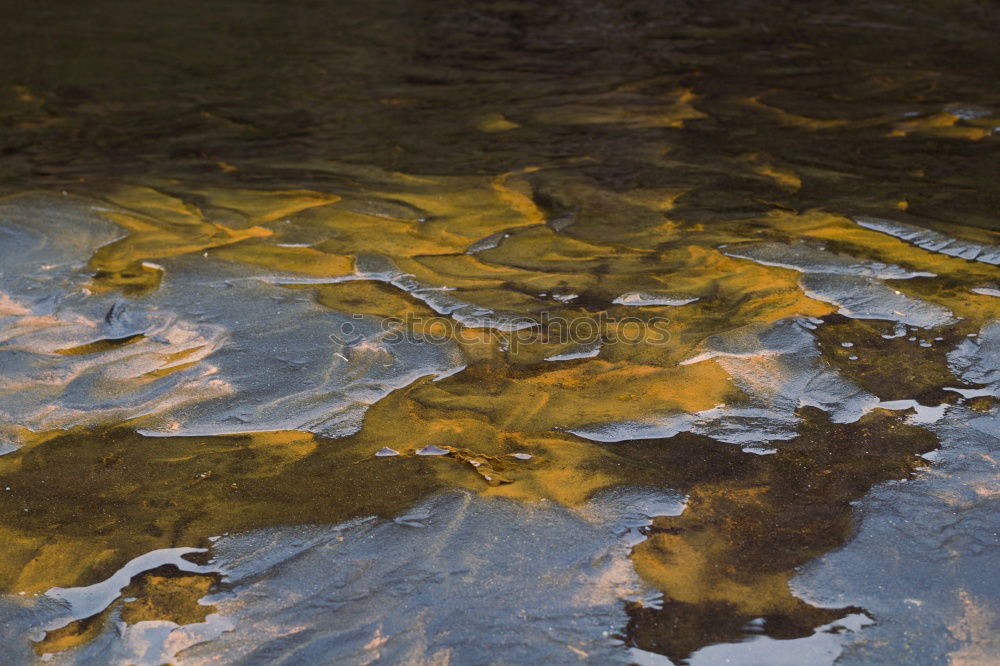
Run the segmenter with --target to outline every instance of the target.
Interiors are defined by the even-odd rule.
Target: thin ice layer
[[[973,260],[993,265],[1000,265],[1000,246],[986,244],[952,238],[941,233],[914,225],[881,218],[861,216],[853,218],[860,226],[896,237],[926,250],[968,260]]]
[[[922,328],[932,328],[954,323],[955,319],[947,308],[907,296],[875,279],[847,275],[825,274],[805,274],[800,279],[800,285],[808,297],[838,306],[840,314],[857,319],[873,319],[893,321]]]
[[[857,632],[873,623],[872,619],[863,614],[857,612],[827,625],[817,627],[811,636],[792,639],[777,639],[766,636],[758,636],[736,643],[721,643],[700,649],[687,659],[688,666],[715,666],[721,664],[766,664],[770,666],[832,666],[837,663],[846,643],[853,639]],[[635,660],[639,666],[653,666],[658,662]],[[666,666],[661,661],[659,666]]]
[[[795,243],[761,242],[725,247],[723,253],[731,257],[750,260],[762,265],[786,268],[805,273],[826,273],[859,276],[882,279],[908,279],[921,276],[934,277],[933,273],[913,271],[895,265],[860,259],[831,252],[811,244],[801,242]]]
[[[933,273],[910,271],[899,266],[859,259],[833,253],[807,243],[790,244],[774,242],[761,242],[724,248],[724,255],[750,260],[763,265],[787,268],[804,273],[800,280],[800,286],[809,297],[838,306],[840,314],[859,319],[882,319],[925,328],[931,328],[954,322],[954,318],[946,308],[909,297],[883,283],[883,279],[908,279],[916,277],[933,277]]]
[[[656,292],[629,292],[616,297],[613,301],[614,304],[636,306],[669,306],[676,307],[686,305],[699,300],[697,297],[690,297],[680,296]]]
[[[752,399],[754,404],[748,408],[723,408],[721,416],[728,412],[736,416],[742,415],[783,419],[797,425],[798,419],[793,415],[800,406],[813,406],[828,412],[834,423],[854,422],[878,402],[877,398],[843,377],[823,360],[806,321],[797,319],[785,319],[772,324],[752,324],[705,339],[700,353],[684,363],[694,363],[714,359],[728,372],[737,386]]]
[[[732,377],[733,381],[751,400],[750,404],[721,406],[694,414],[655,415],[643,423],[596,424],[570,431],[588,439],[607,442],[637,439],[669,437],[685,430],[706,435],[722,441],[760,448],[770,441],[795,438],[799,418],[794,414],[800,406],[813,406],[828,412],[832,421],[839,423],[853,422],[878,404],[878,399],[842,376],[822,359],[814,338],[805,320],[787,319],[771,324],[753,324],[709,337],[703,342],[699,353],[683,363],[688,364],[714,360]]]
[[[955,663],[988,664],[1000,659],[997,624],[1000,619],[1000,578],[988,574],[1000,568],[1000,497],[995,460],[1000,453],[1000,413],[995,409],[985,414],[953,406],[941,421],[928,427],[941,437],[942,447],[932,465],[915,480],[882,485],[858,502],[854,517],[860,522],[856,537],[841,549],[808,564],[792,582],[796,595],[815,605],[830,607],[858,605],[868,609],[879,623],[858,636],[856,642],[846,650],[839,664],[903,663],[942,664]]]
[[[38,431],[122,421],[174,408],[186,402],[221,397],[231,389],[215,376],[217,368],[207,359],[222,343],[226,335],[225,328],[214,324],[185,321],[171,312],[124,304],[105,298],[55,296],[41,305],[10,300],[23,305],[22,313],[0,315],[0,420]],[[112,314],[127,311],[127,319]]]
[[[995,282],[989,284],[974,288],[970,291],[977,294],[990,296],[1000,298],[1000,286]]]
[[[963,340],[948,356],[949,366],[955,374],[970,383],[986,385],[986,389],[996,397],[1000,397],[1000,322],[993,322],[983,327],[976,337]]]
[[[0,432],[8,442],[15,440],[11,425],[38,431],[130,421],[152,434],[216,434],[298,428],[332,436],[357,431],[366,406],[423,376],[441,376],[461,367],[460,353],[453,344],[428,344],[417,341],[383,342],[384,332],[375,318],[360,319],[317,306],[308,291],[285,289],[239,265],[198,256],[179,257],[164,262],[165,275],[158,291],[130,301],[88,292],[78,256],[90,256],[100,245],[117,237],[119,232],[80,200],[40,197],[7,199],[0,208],[0,228],[13,244],[3,246],[4,258],[15,268],[0,275],[0,419],[7,430]],[[36,266],[37,252],[51,254],[69,263]]]
[[[55,663],[149,663],[140,657],[147,653],[162,658],[173,644],[186,649],[193,626],[205,642],[168,656],[172,664],[365,663],[380,660],[388,664],[443,659],[446,663],[628,663],[629,653],[613,635],[627,623],[624,601],[651,597],[627,558],[631,546],[643,539],[640,529],[651,524],[653,516],[681,514],[685,499],[676,493],[634,490],[602,494],[578,512],[545,502],[533,505],[453,491],[424,502],[394,520],[362,519],[335,526],[281,527],[218,539],[210,569],[224,573],[226,591],[204,599],[218,610],[207,620],[233,629],[212,637],[209,627],[193,625],[168,632],[150,645],[152,627],[107,627],[95,641],[58,654]],[[23,648],[24,638],[45,614],[37,605],[12,612],[12,599],[0,605],[14,647]]]
[[[21,278],[65,276],[83,267],[96,248],[126,236],[124,230],[92,210],[86,201],[76,197],[29,193],[0,199],[0,284],[21,283]]]
[[[365,254],[358,257],[357,261],[358,279],[371,279],[385,282],[406,292],[424,303],[439,314],[451,317],[464,326],[471,328],[488,328],[504,331],[514,331],[538,325],[532,320],[516,313],[495,310],[466,302],[454,296],[449,289],[429,285],[398,269],[389,258],[378,255]]]
[[[996,663],[1000,658],[1000,605],[1000,578],[990,573],[1000,570],[1000,491],[996,460],[1000,453],[1000,411],[995,407],[984,413],[961,406],[949,406],[939,421],[925,426],[942,440],[932,465],[913,480],[882,485],[857,503],[858,534],[848,545],[807,565],[792,582],[797,595],[813,604],[830,607],[860,605],[871,611],[879,621],[844,652],[840,664],[896,663]],[[949,363],[960,379],[970,383],[986,383],[995,396],[1000,392],[999,356],[1000,321],[984,326],[977,341],[967,340],[949,355]]]
[[[227,271],[215,265],[206,272],[217,278],[195,280],[193,285],[163,285],[155,297],[192,318],[217,322],[227,329],[227,342],[209,359],[218,369],[217,376],[233,388],[226,396],[209,404],[195,403],[166,413],[145,431],[171,433],[178,428],[190,434],[214,434],[279,429],[303,429],[335,437],[356,431],[367,406],[421,377],[446,375],[463,364],[455,345],[426,343],[418,340],[390,341],[376,317],[359,318],[345,313],[334,312],[316,305],[308,291],[284,289],[253,278],[220,279]],[[173,272],[190,278],[201,275],[190,258]]]
[[[471,328],[486,328],[509,332],[537,326],[537,322],[530,318],[516,313],[493,309],[463,301],[452,293],[455,289],[428,284],[399,269],[390,258],[379,254],[361,253],[355,259],[356,272],[352,275],[329,278],[305,278],[290,275],[273,278],[276,284],[337,284],[367,280],[388,284],[406,293],[425,304],[438,314],[451,317],[464,326]]]

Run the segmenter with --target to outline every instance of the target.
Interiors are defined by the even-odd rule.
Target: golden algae
[[[821,130],[838,129],[848,125],[849,121],[838,119],[826,119],[809,117],[785,110],[776,105],[770,104],[765,95],[757,95],[752,97],[736,100],[741,104],[756,112],[766,116],[782,125],[794,127],[800,127],[812,130]]]
[[[155,182],[149,185],[125,184],[107,184],[102,198],[111,205],[94,204],[95,210],[131,232],[127,237],[101,248],[92,259],[91,266],[100,273],[119,273],[137,268],[145,260],[157,259],[214,248],[247,239],[268,236],[273,234],[262,225],[316,206],[322,206],[340,200],[337,195],[306,191],[254,191],[250,190],[182,188],[173,183]]]
[[[548,124],[582,125],[599,124],[613,124],[639,128],[657,127],[683,128],[688,120],[706,117],[695,105],[698,97],[691,89],[682,88],[661,92],[655,90],[658,82],[653,80],[637,82],[621,86],[617,90],[601,95],[585,96],[569,103],[557,104],[537,114],[537,122]],[[630,103],[641,97],[642,104]],[[645,94],[651,90],[654,94]]]
[[[434,315],[433,310],[406,293],[384,283],[368,281],[350,281],[320,286],[315,288],[317,302],[332,309],[366,315],[403,318],[408,315],[416,317],[429,318]],[[313,288],[304,286],[301,288]]]
[[[904,137],[913,133],[928,134],[945,138],[954,138],[972,140],[978,140],[990,134],[989,129],[969,125],[963,122],[961,118],[951,113],[944,112],[901,122],[895,123],[888,136],[897,137]]]
[[[271,235],[269,231],[260,227],[253,227],[243,230],[232,229],[221,224],[205,222],[196,214],[182,209],[166,211],[162,208],[152,207],[152,211],[137,213],[113,210],[102,211],[104,216],[130,230],[132,234],[122,240],[103,247],[92,259],[91,267],[100,272],[120,272],[134,266],[137,261],[182,255],[236,242],[247,238]]]
[[[354,446],[320,446],[309,433],[264,433],[228,438],[143,437],[127,431],[68,434],[2,458],[5,491],[2,510],[6,544],[3,587],[14,592],[39,593],[53,586],[87,585],[108,577],[125,562],[145,552],[180,543],[204,543],[205,538],[228,531],[288,522],[332,522],[370,513],[389,515],[440,484],[419,472],[423,460],[369,460],[370,450],[363,441]]]
[[[96,293],[112,293],[118,291],[126,296],[136,296],[154,291],[159,287],[163,277],[162,267],[152,262],[136,260],[112,269],[100,268],[95,271],[88,285],[88,289]]]
[[[232,246],[214,249],[213,254],[220,258],[278,270],[287,270],[289,266],[294,267],[294,272],[309,275],[328,277],[346,276],[353,273],[354,263],[350,256],[328,252],[309,247],[286,247],[271,245],[242,243]]]
[[[520,125],[508,119],[500,113],[493,113],[485,115],[478,120],[477,126],[481,131],[488,132],[502,132],[517,129]]]
[[[197,600],[206,595],[214,581],[212,576],[186,575],[167,575],[151,573],[144,576],[140,584],[131,589],[126,588],[124,594],[135,599],[124,604],[122,618],[125,622],[132,624],[143,621],[154,620],[165,620],[181,624],[189,624],[202,621],[214,610],[212,606],[197,604]]]
[[[714,361],[681,366],[705,337],[746,324],[797,316],[828,316],[833,308],[804,295],[793,272],[728,258],[711,248],[712,241],[666,226],[674,246],[633,250],[560,234],[540,225],[513,232],[496,247],[465,255],[471,236],[432,233],[426,240],[415,222],[382,219],[365,231],[354,212],[344,216],[311,210],[309,223],[342,233],[314,248],[279,248],[255,239],[212,251],[218,258],[328,279],[353,274],[352,254],[373,249],[398,260],[398,265],[432,286],[447,287],[462,301],[534,317],[551,310],[565,316],[569,326],[604,311],[623,317],[639,308],[612,303],[627,289],[665,289],[699,299],[684,306],[641,308],[668,318],[672,344],[605,345],[594,358],[545,362],[571,348],[557,339],[510,346],[511,337],[483,331],[467,339],[467,328],[443,327],[441,333],[463,345],[470,367],[438,382],[419,381],[371,406],[359,434],[331,441],[299,433],[260,433],[245,437],[143,438],[126,431],[74,432],[2,457],[4,499],[5,590],[39,594],[54,585],[81,584],[105,579],[131,557],[162,547],[203,542],[215,534],[297,522],[332,522],[375,513],[390,517],[435,489],[456,486],[530,502],[545,498],[578,507],[600,490],[622,483],[656,483],[688,492],[688,509],[678,518],[658,518],[632,556],[638,574],[666,594],[662,611],[633,607],[628,642],[680,659],[708,641],[738,639],[745,623],[760,615],[776,619],[786,637],[800,636],[841,613],[812,608],[789,593],[788,580],[797,566],[845,541],[850,532],[850,503],[878,481],[904,477],[916,467],[915,455],[934,447],[924,432],[875,413],[854,427],[821,422],[764,459],[731,446],[708,456],[710,441],[683,441],[712,467],[733,452],[742,458],[733,479],[712,481],[713,472],[667,452],[651,454],[657,473],[635,470],[645,444],[598,445],[561,432],[585,425],[700,412],[741,400],[726,371]],[[897,371],[872,357],[901,348],[877,343],[891,329],[832,319],[818,328],[831,362],[883,399],[914,398],[914,392],[890,389]],[[316,301],[332,309],[380,317],[430,317],[434,311],[404,289],[364,279],[316,287]],[[152,591],[120,607],[124,622],[164,618],[181,624],[203,620],[183,610],[212,582],[196,577],[176,588],[151,576]],[[49,652],[79,645],[96,636],[105,618],[98,617],[51,631],[36,649]],[[923,290],[908,285],[914,296],[940,302],[969,317],[982,301],[981,322],[993,315],[987,296],[954,297],[960,288]],[[950,259],[925,260],[916,250],[893,240],[884,252],[862,254],[922,270],[938,269]],[[949,380],[941,351],[912,367],[931,392]],[[200,241],[191,245],[162,243],[155,253],[192,252],[212,246]],[[853,365],[834,344],[850,338],[864,363]],[[411,455],[424,446],[439,446],[450,454],[434,458]],[[968,268],[950,279],[970,284],[986,271]],[[705,630],[706,617],[725,616],[727,629]],[[577,298],[553,303],[538,295],[555,291]],[[157,257],[136,245],[127,256]],[[377,457],[384,446],[409,455]],[[803,238],[824,238],[825,230],[802,231]],[[419,323],[406,325],[418,333],[438,332]],[[71,352],[88,355],[102,350],[84,345]],[[509,456],[523,451],[533,457],[523,462]],[[620,332],[614,327],[601,329],[602,338]]]

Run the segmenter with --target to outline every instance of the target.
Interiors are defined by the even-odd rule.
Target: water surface
[[[9,663],[78,663],[839,663],[994,664],[999,658],[997,470],[1000,335],[997,129],[1000,125],[998,19],[989,2],[582,2],[170,3],[5,3],[0,58],[0,192],[0,629]]]

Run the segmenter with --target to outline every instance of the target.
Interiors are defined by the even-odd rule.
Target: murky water
[[[7,663],[393,663],[990,664],[1000,662],[1000,485],[1000,220],[998,216],[1000,20],[989,2],[597,2],[153,3],[95,2],[6,3],[0,10],[0,106],[4,119],[0,182],[0,661]]]

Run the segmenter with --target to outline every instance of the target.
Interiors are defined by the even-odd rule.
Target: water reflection
[[[997,591],[983,573],[996,566],[995,520],[998,275],[994,135],[1000,111],[994,90],[997,20],[988,7],[967,3],[609,3],[579,0],[552,7],[528,3],[222,3],[212,7],[108,2],[0,8],[13,33],[0,46],[0,110],[6,121],[0,208],[0,585],[5,639],[16,659],[141,663],[302,659],[538,662],[889,661],[990,663]],[[944,562],[925,598],[904,564],[931,575],[921,562]],[[112,590],[81,611],[71,600],[90,591]]]

